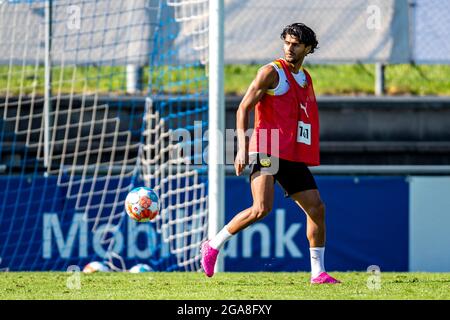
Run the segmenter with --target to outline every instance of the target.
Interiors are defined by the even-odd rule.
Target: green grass
[[[69,93],[87,93],[112,94],[123,95],[126,90],[126,68],[121,66],[112,67],[104,66],[68,66],[63,69],[55,67],[52,74],[54,92]],[[450,65],[388,65],[386,69],[386,87],[388,95],[450,95]],[[313,77],[316,95],[369,95],[374,93],[375,65],[361,64],[351,65],[305,65]],[[188,67],[180,68],[167,66],[156,68],[150,73],[148,68],[144,68],[143,83],[147,84],[151,78],[154,92],[175,93],[198,93],[204,91],[207,87],[206,72],[204,68],[194,67]],[[10,95],[31,94],[43,95],[44,90],[44,67],[20,66],[14,66],[10,71],[9,66],[2,65],[0,69],[0,96]],[[226,65],[225,70],[225,94],[230,95],[243,95],[257,72],[261,65]],[[142,94],[148,94],[146,84]]]
[[[316,95],[335,94],[354,94],[358,93],[365,94],[373,94],[374,80],[373,70],[367,66],[361,65],[328,65],[330,66],[322,65],[306,66],[313,79]],[[251,82],[260,67],[259,65],[230,65],[225,68],[225,73],[226,77],[225,84],[225,92],[236,95],[243,95],[246,89]]]
[[[385,68],[386,86],[387,95],[450,95],[450,65],[390,65]],[[375,72],[375,65],[356,64],[352,65],[305,65],[313,79],[316,95],[366,95],[374,94]],[[243,95],[260,67],[260,65],[230,65],[225,67],[225,92],[228,94]]]
[[[122,66],[68,66],[64,68],[58,67],[53,67],[52,74],[53,93],[58,92],[64,94],[75,93],[91,93],[124,95],[126,91],[126,68]],[[207,89],[207,79],[204,69],[196,67],[176,67],[166,66],[157,68],[150,73],[148,67],[144,68],[142,77],[143,89],[143,94],[147,94],[149,79],[151,79],[154,92],[177,93],[198,93]],[[0,97],[9,93],[10,96],[29,95],[34,93],[38,95],[43,95],[44,91],[44,80],[45,78],[43,66],[15,66],[11,68],[4,66],[0,66]]]
[[[381,288],[377,290],[367,288],[367,282],[369,275],[363,272],[331,273],[344,282],[338,285],[309,285],[309,273],[220,273],[211,278],[207,278],[201,273],[143,273],[139,274],[119,273],[80,274],[80,282],[81,286],[79,290],[69,289],[67,284],[70,274],[60,272],[26,273],[5,272],[0,274],[0,299],[131,299],[135,300],[148,299],[160,300],[165,299],[175,300],[196,299],[209,300],[248,299],[252,300],[269,299],[275,300],[360,299],[450,299],[450,273],[381,273]]]

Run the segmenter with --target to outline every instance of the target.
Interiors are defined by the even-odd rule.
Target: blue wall
[[[383,271],[404,271],[408,269],[408,184],[403,177],[328,177],[318,176],[317,181],[320,192],[327,209],[326,219],[327,225],[326,266],[328,270],[366,270],[369,265],[378,265]],[[277,184],[273,212],[263,220],[245,230],[225,246],[226,255],[225,268],[229,271],[293,271],[310,269],[309,254],[309,247],[306,237],[306,222],[305,215],[291,199],[284,197],[281,189]],[[250,185],[244,178],[232,177],[227,180],[226,222],[230,220],[236,213],[251,205]]]

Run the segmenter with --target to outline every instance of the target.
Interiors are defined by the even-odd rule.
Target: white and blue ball
[[[156,218],[160,211],[160,204],[159,199],[157,195],[153,189],[145,187],[139,187],[130,191],[127,196],[125,200],[125,210],[129,217],[136,221],[141,222],[147,222],[152,220]]]
[[[138,264],[134,266],[128,271],[131,273],[137,273],[150,272],[154,270],[149,266],[150,265],[145,264]]]

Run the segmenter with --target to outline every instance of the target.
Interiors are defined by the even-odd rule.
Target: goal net
[[[90,0],[10,0],[0,3],[0,270],[65,270],[72,265],[82,266],[92,261],[103,261],[115,270],[126,270],[138,263],[147,263],[155,270],[180,270],[193,271],[199,269],[199,248],[207,233],[207,170],[202,151],[202,132],[207,131],[208,87],[206,69],[208,46],[208,0],[130,0],[124,1]],[[124,200],[129,190],[139,186],[150,186],[160,196],[161,214],[151,223],[139,224],[128,218],[124,210]]]

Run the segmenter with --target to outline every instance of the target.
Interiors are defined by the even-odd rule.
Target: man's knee
[[[262,203],[258,204],[254,204],[252,208],[252,220],[259,220],[263,218],[268,215],[271,211],[272,210],[272,206],[270,204],[266,203]]]
[[[321,213],[325,213],[325,204],[322,200],[318,200],[316,204],[315,205],[315,209],[316,211]]]
[[[320,199],[318,199],[312,203],[308,209],[307,212],[309,215],[314,216],[318,218],[324,218],[325,214],[325,206],[324,202]]]

